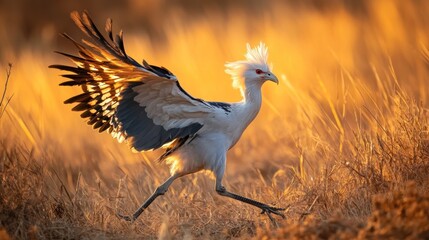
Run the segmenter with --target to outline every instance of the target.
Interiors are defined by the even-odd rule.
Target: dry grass
[[[11,100],[12,98],[12,96],[8,97],[6,97],[7,89],[10,78],[12,68],[12,64],[10,62],[6,71],[6,77],[3,90],[1,95],[0,102],[0,119],[1,119],[5,111],[7,106]]]
[[[50,32],[64,32],[73,26],[71,20],[58,21],[61,10],[56,11],[50,22],[58,23],[41,28],[42,36],[19,39],[22,19],[16,21],[17,27],[6,24],[7,13],[0,16],[2,47],[0,57],[1,68],[6,70],[8,61],[15,63],[5,99],[14,96],[7,107],[2,102],[0,111],[6,109],[0,121],[0,239],[172,239],[288,238],[323,239],[371,239],[390,238],[428,239],[429,213],[429,133],[428,110],[429,42],[427,13],[429,4],[422,1],[367,1],[359,3],[335,1],[331,4],[305,0],[300,4],[273,2],[261,8],[256,0],[246,8],[234,3],[222,8],[215,4],[203,9],[194,6],[191,1],[164,9],[164,1],[148,3],[146,11],[150,23],[160,24],[150,33],[159,34],[157,38],[145,35],[143,30],[131,27],[140,14],[132,9],[141,5],[136,1],[129,1],[127,16],[112,10],[100,11],[91,6],[95,21],[100,24],[110,15],[126,24],[115,24],[124,28],[127,51],[138,60],[142,55],[151,63],[166,66],[180,78],[183,86],[195,96],[211,100],[236,101],[240,95],[230,88],[231,81],[223,71],[223,62],[241,58],[246,42],[256,43],[261,40],[267,42],[276,75],[281,76],[280,86],[264,85],[264,103],[260,114],[229,154],[225,185],[232,191],[278,206],[287,207],[287,220],[279,220],[279,228],[274,227],[257,209],[217,196],[212,178],[203,173],[185,177],[176,181],[167,194],[159,198],[133,225],[115,218],[115,212],[132,213],[168,175],[167,168],[152,161],[160,152],[132,154],[126,145],[117,143],[106,134],[97,134],[62,102],[78,90],[59,87],[58,72],[48,70],[47,66],[64,60],[49,53],[67,46],[55,47],[61,40]],[[171,17],[161,19],[157,12],[161,11]],[[259,18],[254,17],[256,9],[263,9]],[[33,24],[43,26],[43,21],[36,18]],[[16,37],[8,39],[6,32]]]
[[[428,192],[418,188],[415,183],[410,182],[403,185],[400,189],[387,193],[375,195],[371,205],[372,211],[369,217],[365,219],[364,223],[352,220],[341,215],[332,216],[328,219],[322,220],[312,217],[299,222],[295,221],[289,221],[285,227],[272,231],[260,231],[256,237],[258,239],[427,239],[429,236],[429,228],[428,224],[429,218],[429,196]]]

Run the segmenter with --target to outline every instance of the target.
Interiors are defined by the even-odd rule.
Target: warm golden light
[[[240,101],[240,92],[232,87],[232,82],[224,67],[225,62],[243,59],[247,42],[254,46],[261,41],[266,43],[274,72],[279,78],[279,85],[267,84],[263,86],[263,105],[260,113],[228,155],[227,186],[257,199],[283,206],[292,205],[286,214],[292,222],[305,217],[304,211],[317,219],[329,219],[337,209],[341,216],[363,222],[371,213],[370,207],[372,195],[400,189],[410,179],[427,192],[429,157],[427,149],[429,140],[427,110],[429,99],[428,76],[429,21],[426,16],[429,11],[429,2],[391,0],[367,1],[334,1],[322,4],[312,0],[300,3],[244,1],[239,4],[256,4],[248,7],[229,3],[222,7],[215,4],[195,11],[199,3],[175,4],[165,1],[137,1],[127,1],[127,9],[103,11],[99,6],[86,6],[102,30],[106,17],[112,17],[115,31],[123,30],[127,54],[139,62],[144,59],[152,64],[166,67],[177,76],[182,86],[193,96],[212,101]],[[263,228],[263,220],[253,210],[215,197],[213,181],[199,174],[176,182],[158,204],[143,214],[133,229],[117,220],[111,212],[132,210],[168,176],[168,168],[154,161],[162,152],[133,153],[125,143],[120,144],[107,133],[98,134],[63,101],[80,92],[78,88],[60,87],[62,72],[48,68],[50,64],[67,63],[65,59],[53,51],[62,51],[75,54],[74,46],[56,35],[65,31],[77,41],[85,35],[78,32],[67,14],[52,13],[48,23],[35,20],[32,26],[38,34],[23,31],[28,23],[13,16],[9,14],[0,9],[1,71],[5,72],[8,62],[14,63],[6,96],[13,96],[0,122],[1,157],[5,159],[16,149],[28,162],[40,164],[44,182],[38,191],[43,192],[51,205],[62,206],[65,212],[62,218],[52,209],[46,218],[51,220],[67,218],[71,222],[119,234],[130,231],[141,237],[155,236],[166,215],[176,239],[189,234],[197,239],[225,234],[221,238],[234,236],[231,229],[237,226],[239,237],[255,236],[257,228]],[[0,78],[0,91],[3,86],[4,74]],[[59,3],[51,3],[53,8],[60,8]],[[9,227],[5,226],[9,235],[13,234]]]

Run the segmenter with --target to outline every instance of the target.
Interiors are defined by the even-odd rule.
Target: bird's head
[[[249,44],[247,44],[247,53],[245,54],[246,60],[242,60],[234,62],[229,62],[225,64],[226,68],[226,72],[232,76],[233,82],[233,87],[241,89],[246,86],[255,85],[263,86],[262,85],[266,80],[274,82],[278,84],[279,83],[277,77],[271,72],[272,66],[267,63],[268,57],[268,49],[262,41],[257,47],[251,48]]]

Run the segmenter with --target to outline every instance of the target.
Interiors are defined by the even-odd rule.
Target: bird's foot
[[[116,216],[121,219],[132,223],[133,221],[134,223],[135,219],[133,216],[123,215],[119,213],[116,213]]]
[[[285,215],[279,211],[283,211],[287,209],[283,208],[279,208],[273,207],[266,205],[263,207],[261,207],[262,211],[261,214],[268,214],[266,215],[270,218],[271,222],[277,225],[277,223],[273,216],[271,214],[279,215],[280,216],[284,219],[285,217]]]

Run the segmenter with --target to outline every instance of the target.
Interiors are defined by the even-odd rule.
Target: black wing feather
[[[122,136],[130,141],[134,148],[140,151],[158,148],[167,143],[179,138],[179,145],[183,144],[183,140],[193,135],[203,126],[197,122],[185,127],[166,130],[161,126],[154,124],[153,120],[148,117],[144,107],[140,106],[134,99],[137,94],[132,88],[144,84],[141,80],[142,76],[148,72],[167,79],[175,77],[167,68],[151,65],[143,60],[143,66],[127,55],[125,50],[122,30],[114,39],[112,29],[112,19],[107,19],[105,28],[109,41],[98,30],[86,11],[81,14],[74,12],[70,15],[76,24],[93,42],[84,40],[82,45],[66,34],[62,35],[72,42],[78,50],[79,56],[61,52],[57,52],[71,60],[78,66],[74,67],[63,65],[53,65],[49,67],[70,72],[61,76],[71,80],[59,84],[63,86],[80,86],[83,92],[64,101],[68,104],[76,104],[71,110],[76,111],[81,111],[80,117],[88,119],[87,123],[100,132],[106,131]],[[192,99],[202,101],[192,97],[178,85],[179,89]],[[172,151],[171,147],[168,152]]]

